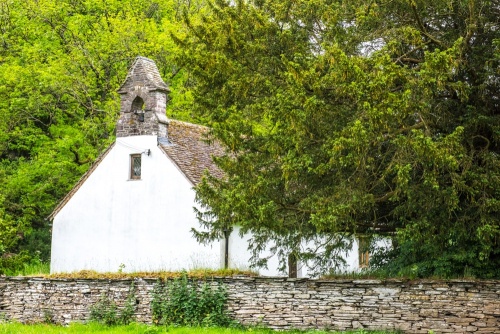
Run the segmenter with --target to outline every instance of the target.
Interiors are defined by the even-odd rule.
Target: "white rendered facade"
[[[199,226],[193,211],[195,194],[191,184],[172,162],[157,146],[157,136],[134,136],[118,138],[116,144],[54,218],[52,243],[51,272],[72,272],[86,269],[101,272],[112,272],[121,269],[128,272],[189,269],[194,268],[218,268],[220,261],[220,245],[205,246],[198,244],[191,234],[191,228]],[[142,168],[140,180],[130,180],[130,155],[144,152],[149,149],[151,154],[142,153]]]
[[[126,272],[153,271],[176,271],[203,268],[223,268],[225,264],[225,240],[208,245],[199,244],[192,235],[191,228],[199,229],[199,224],[193,209],[196,205],[194,187],[177,166],[157,145],[157,137],[152,135],[118,137],[116,143],[93,171],[54,217],[51,262],[51,273],[91,270],[99,272],[115,272],[119,270]],[[250,269],[248,245],[251,235],[239,236],[239,229],[236,225],[229,237],[228,252],[228,264],[230,268]],[[346,264],[340,271],[351,272],[360,270],[358,244],[355,239],[351,250],[344,252]],[[266,276],[286,276],[287,272],[278,272],[279,261],[275,255],[269,260],[267,269],[259,269],[259,274]],[[141,179],[131,180],[130,155],[141,154]],[[298,263],[298,277],[310,277],[306,265]],[[388,247],[385,241],[378,241],[378,247]]]

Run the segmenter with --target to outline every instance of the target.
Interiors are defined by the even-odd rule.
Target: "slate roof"
[[[197,185],[200,181],[206,169],[211,175],[222,178],[223,172],[213,163],[212,156],[220,156],[225,152],[220,144],[216,142],[209,144],[204,140],[209,128],[203,126],[174,120],[169,120],[168,131],[168,141],[159,141],[159,147],[187,178],[193,185]],[[114,146],[114,142],[99,156],[89,169],[80,179],[67,195],[62,199],[48,218],[51,221],[57,214],[66,204],[99,165]]]
[[[166,155],[176,164],[179,169],[189,180],[193,185],[197,185],[200,181],[206,169],[212,175],[218,177],[222,177],[222,171],[213,163],[212,156],[221,156],[225,151],[219,143],[213,142],[209,144],[205,141],[205,137],[208,131],[207,127],[189,123],[174,120],[170,120],[168,127],[168,139],[169,143],[161,142],[159,146]]]
[[[128,92],[133,84],[139,82],[137,81],[142,81],[143,84],[151,90],[158,90],[169,91],[169,89],[161,77],[157,67],[154,61],[148,58],[139,56],[134,61],[130,69],[124,82],[118,90],[118,93],[122,94]]]

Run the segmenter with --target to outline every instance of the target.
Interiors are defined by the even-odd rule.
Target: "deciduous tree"
[[[0,0],[0,139],[0,253],[16,253],[23,249],[31,252],[40,251],[44,260],[48,259],[50,247],[50,226],[46,218],[58,202],[89,167],[98,154],[114,140],[114,125],[119,112],[119,99],[116,91],[125,78],[128,67],[136,56],[141,55],[155,59],[167,81],[171,81],[178,69],[171,59],[176,47],[169,36],[170,30],[176,30],[176,16],[182,2],[169,0],[159,1],[110,1],[92,0],[80,1],[30,0],[22,1]],[[174,108],[177,118],[183,118],[186,114],[180,103]],[[176,76],[174,84],[182,87],[183,81]]]

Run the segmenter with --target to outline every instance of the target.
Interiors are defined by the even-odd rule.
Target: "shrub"
[[[154,323],[161,325],[191,326],[214,327],[228,327],[236,324],[229,316],[226,305],[227,301],[227,294],[224,287],[220,282],[216,288],[205,281],[200,287],[195,281],[189,281],[185,272],[181,277],[167,282],[158,281],[153,290],[153,299],[151,305]]]
[[[93,321],[110,326],[119,325],[127,325],[131,323],[134,315],[136,306],[135,297],[135,287],[133,282],[132,282],[126,302],[124,307],[120,310],[116,303],[109,298],[107,294],[103,294],[98,302],[91,307],[90,314],[90,320]]]
[[[0,258],[0,274],[10,276],[15,276],[19,275],[22,271],[24,267],[25,263],[29,263],[31,256],[26,252],[22,252],[17,254],[3,254]]]

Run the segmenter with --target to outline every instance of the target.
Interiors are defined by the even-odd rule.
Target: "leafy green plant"
[[[196,282],[188,280],[187,275],[184,273],[181,277],[167,282],[158,281],[153,290],[153,298],[151,305],[154,323],[161,325],[192,326],[215,327],[225,327],[232,326],[236,324],[229,316],[226,305],[227,299],[227,294],[224,286],[219,283],[216,288],[205,281],[200,287]]]
[[[25,263],[29,263],[31,257],[25,252],[21,252],[17,254],[5,254],[0,257],[0,274],[11,276],[17,276],[23,270]]]
[[[43,318],[43,323],[48,324],[55,324],[53,310],[51,309],[47,309],[47,308],[42,310]]]
[[[98,302],[91,307],[90,314],[90,320],[109,326],[122,325],[127,325],[132,322],[136,307],[135,298],[135,287],[133,282],[132,282],[127,299],[123,308],[119,309],[118,305],[112,300],[111,300],[107,294],[103,294]]]
[[[50,273],[50,266],[49,262],[42,260],[40,256],[40,252],[35,252],[34,255],[30,255],[27,251],[24,250],[17,254],[5,254],[0,257],[0,273],[9,276],[24,276],[45,275]]]
[[[117,325],[118,323],[117,307],[116,303],[109,298],[107,294],[103,294],[98,302],[91,307],[90,317],[91,321],[96,321],[96,322],[108,325]]]

